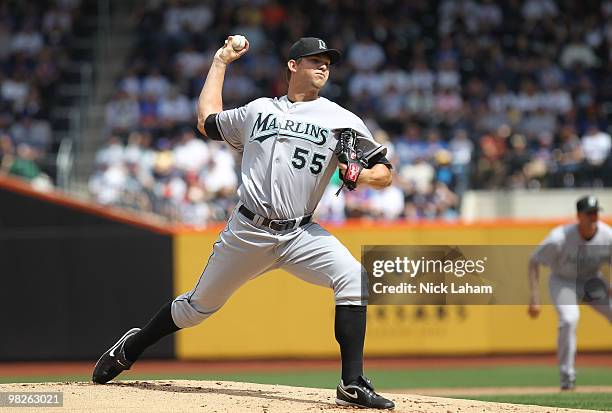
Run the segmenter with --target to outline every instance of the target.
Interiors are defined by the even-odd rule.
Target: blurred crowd
[[[97,201],[105,205],[115,205],[146,212],[152,212],[166,217],[172,221],[195,227],[205,226],[209,221],[223,221],[235,202],[236,192],[238,185],[235,157],[222,142],[204,141],[196,137],[193,127],[184,126],[168,137],[159,138],[154,146],[151,132],[132,131],[128,134],[127,145],[123,144],[120,135],[112,135],[107,144],[97,152],[95,162],[99,166],[90,179],[89,186],[91,193],[95,194]]]
[[[0,5],[0,175],[7,174],[18,176],[35,182],[43,187],[48,187],[53,184],[46,173],[49,165],[45,158],[55,152],[50,113],[55,104],[56,86],[66,67],[67,59],[66,50],[71,38],[73,23],[78,16],[80,0],[28,1],[15,1],[1,0]]]
[[[388,146],[395,177],[393,185],[381,192],[364,189],[333,196],[339,185],[335,177],[317,212],[321,219],[341,221],[349,217],[380,219],[456,219],[465,189],[533,188],[612,185],[610,118],[612,108],[612,1],[494,0],[416,0],[279,2],[274,0],[176,1],[150,1],[135,12],[137,42],[106,111],[108,143],[97,156],[98,169],[91,180],[91,192],[103,204],[121,204],[159,213],[179,222],[198,223],[224,218],[235,199],[235,190],[240,178],[236,154],[215,143],[201,140],[195,129],[195,104],[213,55],[228,34],[239,33],[249,38],[250,52],[229,67],[224,86],[224,104],[229,109],[261,96],[280,96],[286,92],[285,61],[290,44],[304,34],[325,38],[329,46],[345,51],[343,63],[332,67],[330,81],[322,94],[360,115],[380,142]]]

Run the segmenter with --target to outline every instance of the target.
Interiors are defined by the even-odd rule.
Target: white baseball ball
[[[246,39],[244,36],[240,35],[233,35],[232,38],[232,48],[237,52],[243,49],[246,45]]]

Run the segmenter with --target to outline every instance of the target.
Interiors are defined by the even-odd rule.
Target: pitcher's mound
[[[63,408],[43,409],[47,411],[66,411],[98,413],[125,412],[192,412],[258,412],[262,413],[291,412],[338,412],[345,413],[358,411],[351,408],[340,408],[335,403],[335,390],[233,382],[172,380],[174,381],[123,381],[100,385],[88,383],[48,383],[0,384],[0,392],[63,392]],[[385,394],[396,402],[396,412],[455,413],[477,412],[479,413],[568,412],[573,410],[546,407],[505,404],[401,394]],[[42,412],[40,407],[24,408],[19,409],[20,413],[30,411],[36,413]]]

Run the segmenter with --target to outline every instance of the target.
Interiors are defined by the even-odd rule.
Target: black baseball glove
[[[338,142],[334,152],[337,157],[339,162],[347,166],[346,172],[343,174],[339,171],[340,178],[343,182],[343,186],[338,191],[336,195],[340,193],[341,189],[345,186],[351,191],[356,189],[359,176],[364,168],[369,168],[373,166],[369,163],[375,159],[386,155],[386,148],[361,136],[354,130],[350,128],[334,130]]]

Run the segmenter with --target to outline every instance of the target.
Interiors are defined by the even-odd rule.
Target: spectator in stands
[[[124,149],[119,136],[112,134],[108,139],[106,145],[98,150],[95,156],[95,161],[97,165],[114,165],[121,164],[124,159]]]
[[[164,215],[174,221],[178,215],[178,211],[177,207],[184,198],[187,190],[187,183],[181,178],[181,173],[175,166],[175,161],[171,142],[168,138],[163,138],[158,141],[155,162],[153,170],[154,181],[153,190],[153,204],[154,212]]]
[[[123,163],[128,167],[133,165],[137,178],[140,183],[142,190],[150,200],[152,197],[152,189],[154,185],[153,170],[156,154],[150,147],[150,135],[139,131],[133,131],[129,136],[127,145],[123,151]],[[152,210],[152,206],[148,205],[147,211]]]
[[[354,218],[371,219],[371,208],[370,201],[372,197],[372,191],[368,188],[358,188],[354,191],[344,192],[345,206],[345,213],[347,218]]]
[[[570,43],[566,44],[561,53],[560,60],[563,67],[568,68],[578,65],[585,67],[592,67],[598,64],[598,58],[592,49],[584,40],[579,33],[573,33]]]
[[[110,164],[103,161],[98,166],[89,181],[89,192],[94,196],[95,201],[103,205],[120,205],[127,177],[126,170],[122,163],[114,163]]]
[[[370,37],[363,35],[359,35],[360,37],[357,42],[354,43],[349,50],[347,58],[353,67],[358,71],[367,71],[374,70],[383,65],[386,59],[384,49],[377,43],[373,41]]]
[[[389,84],[379,101],[379,105],[381,113],[384,113],[384,116],[391,119],[404,119],[407,107],[406,102],[405,94],[400,92],[398,87],[393,84]]]
[[[458,218],[458,209],[459,199],[455,193],[449,189],[445,183],[441,182],[437,182],[433,194],[433,203],[436,209],[435,213],[435,217],[445,220],[454,220]]]
[[[138,124],[141,129],[152,130],[157,129],[160,125],[160,110],[157,96],[151,92],[143,93],[138,103],[138,109],[139,119]]]
[[[416,89],[410,91],[407,96],[405,104],[407,113],[421,117],[430,114],[434,113],[435,105],[435,99],[433,93],[427,90]]]
[[[552,133],[557,129],[557,119],[553,112],[546,111],[543,107],[538,107],[533,111],[524,113],[521,120],[517,126],[516,125],[517,130],[526,135],[531,140],[535,140],[539,133],[543,132]]]
[[[538,189],[549,184],[551,172],[555,166],[553,161],[552,152],[553,136],[550,132],[542,131],[538,136],[537,142],[538,146],[533,152],[529,162],[524,169],[527,181],[527,187],[531,189]]]
[[[410,82],[410,89],[414,90],[431,91],[433,90],[435,79],[433,72],[429,68],[427,64],[424,60],[420,59],[414,62],[413,68],[409,74]]]
[[[560,87],[559,83],[554,82],[550,82],[541,97],[541,108],[553,114],[560,115],[565,115],[573,109],[573,102],[570,93],[566,90]]]
[[[5,164],[8,174],[21,177],[27,180],[32,180],[40,175],[41,171],[35,161],[36,154],[28,144],[19,144],[14,152],[14,156],[8,160],[8,165]]]
[[[56,7],[52,7],[46,11],[43,18],[42,27],[43,33],[50,35],[56,32],[63,34],[69,33],[72,29],[72,16],[68,9],[61,8],[54,6]]]
[[[179,135],[178,142],[174,145],[173,152],[174,163],[177,168],[185,173],[192,172],[197,174],[200,171],[208,164],[210,158],[208,145],[201,140],[197,139],[192,128],[185,128]]]
[[[440,114],[443,120],[451,121],[455,119],[459,114],[463,106],[463,102],[461,97],[458,91],[450,89],[444,89],[436,95],[435,102],[435,108],[436,112]]]
[[[28,95],[30,89],[30,85],[26,80],[24,74],[18,72],[12,76],[8,75],[2,79],[1,90],[2,98],[10,103],[14,112],[18,112],[19,108],[23,107]]]
[[[29,92],[23,105],[17,113],[25,117],[36,118],[43,117],[46,113],[44,112],[43,105],[41,98],[40,93],[38,88],[31,88]],[[46,120],[44,124],[48,126],[48,122]],[[49,135],[51,134],[50,125],[49,127]]]
[[[133,65],[126,72],[125,76],[119,80],[118,85],[119,90],[123,91],[132,98],[139,98],[141,91],[141,80],[138,74],[138,70],[137,66]]]
[[[557,166],[557,174],[555,178],[555,186],[572,187],[576,184],[576,175],[580,170],[581,165],[584,159],[584,154],[582,150],[581,142],[573,127],[566,124],[561,129],[559,135],[560,141],[559,148],[552,152]]]
[[[506,151],[498,144],[499,140],[490,135],[485,135],[480,140],[480,151],[481,155],[478,159],[474,169],[473,183],[474,187],[480,189],[492,189],[503,186],[507,172],[507,165],[502,161]]]
[[[189,43],[179,52],[178,52],[175,59],[178,73],[182,78],[189,79],[202,74],[205,73],[205,67],[208,63],[208,60],[203,53],[198,51],[195,47],[193,43]]]
[[[433,161],[435,169],[435,182],[442,183],[451,188],[454,184],[454,177],[451,165],[452,157],[451,153],[446,149],[441,148],[434,153]]]
[[[404,128],[404,132],[395,139],[395,149],[400,166],[407,166],[411,164],[419,157],[426,156],[426,147],[420,138],[421,130],[418,125],[411,123]]]
[[[441,139],[439,130],[435,129],[430,129],[432,130],[427,131],[426,141],[424,149],[424,155],[426,159],[430,161],[434,161],[437,154],[441,151],[447,149],[447,143]]]
[[[138,162],[129,160],[125,164],[126,173],[125,180],[122,186],[118,205],[124,207],[140,211],[151,211],[152,208],[149,190],[143,183],[142,179],[142,175],[139,169],[140,166]]]
[[[602,187],[604,184],[604,178],[609,180],[608,176],[610,172],[609,165],[610,153],[612,146],[612,139],[609,133],[601,131],[597,125],[591,124],[586,131],[582,139],[582,151],[585,157],[583,167],[585,180],[591,181],[583,183]]]
[[[393,184],[380,191],[373,192],[370,202],[370,209],[369,213],[372,217],[387,220],[394,220],[399,219],[405,208],[404,198],[404,194],[402,190],[394,184]]]
[[[524,18],[530,21],[537,21],[557,16],[560,13],[556,4],[553,0],[526,0],[523,5],[522,9],[522,13]]]
[[[15,123],[10,130],[11,135],[15,143],[18,145],[24,144],[34,151],[35,157],[36,159],[46,153],[50,146],[52,137],[49,123],[47,121],[34,119],[26,115],[21,118],[19,122]]]
[[[35,56],[43,48],[44,42],[42,34],[34,30],[34,21],[27,21],[24,25],[22,30],[14,35],[11,44],[11,48],[14,53],[23,52],[29,56]]]
[[[195,112],[193,106],[186,96],[180,93],[176,87],[172,87],[167,96],[161,99],[159,107],[159,115],[166,128],[178,125],[187,124],[194,116]]]
[[[158,67],[154,67],[149,70],[147,75],[144,79],[142,85],[142,94],[149,94],[153,96],[157,99],[167,96],[171,86],[167,78],[163,75]]]
[[[461,76],[459,72],[456,67],[456,61],[452,58],[448,57],[441,61],[438,68],[436,79],[437,88],[442,89],[459,90],[461,83]]]
[[[404,181],[409,182],[414,188],[417,193],[426,193],[430,191],[432,182],[433,182],[435,175],[435,170],[431,163],[427,161],[425,157],[422,155],[415,159],[415,161],[411,164],[402,166],[399,172],[399,178]]]
[[[115,95],[106,107],[106,123],[110,130],[119,133],[126,133],[137,128],[140,122],[140,107],[137,100],[129,95],[125,92],[120,90]]]
[[[179,211],[179,220],[182,224],[197,228],[201,228],[205,227],[213,215],[210,207],[206,200],[204,191],[200,185],[195,184],[189,186],[187,190],[186,199],[180,204]]]
[[[506,185],[510,188],[524,188],[527,182],[527,178],[525,172],[525,166],[531,161],[531,155],[528,150],[525,136],[518,134],[514,134],[510,139],[510,149],[505,156],[505,162],[507,166],[508,179]]]
[[[452,169],[455,181],[455,190],[458,196],[461,197],[468,187],[469,182],[470,168],[474,147],[473,142],[469,139],[467,131],[463,129],[458,129],[449,144],[449,149],[451,153],[452,165]]]

